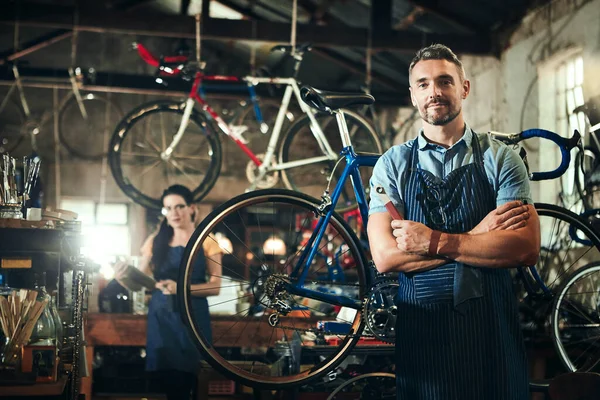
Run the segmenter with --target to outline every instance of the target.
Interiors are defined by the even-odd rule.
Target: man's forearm
[[[442,257],[435,257],[425,256],[403,252],[394,247],[386,250],[381,254],[377,255],[373,254],[376,267],[379,272],[403,272],[422,271],[435,268],[447,263],[449,261]]]
[[[535,235],[523,235],[515,231],[496,231],[476,235],[462,234],[452,234],[442,233],[437,250],[438,255],[452,259],[469,265],[481,267],[500,268],[515,267],[525,265],[534,265],[537,261],[540,245]]]

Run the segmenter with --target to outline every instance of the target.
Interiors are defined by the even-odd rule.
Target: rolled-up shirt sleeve
[[[388,158],[385,154],[380,157],[374,168],[372,176],[370,180],[370,192],[369,215],[380,212],[385,212],[387,211],[383,202],[375,191],[375,186],[382,186],[388,196],[401,215],[404,215],[404,206],[397,183],[397,172],[391,167]]]
[[[522,159],[517,153],[508,147],[504,147],[502,156],[500,158],[498,182],[498,190],[496,199],[497,207],[510,201],[517,200],[525,201],[529,204],[534,204],[531,195],[530,182],[526,168]]]

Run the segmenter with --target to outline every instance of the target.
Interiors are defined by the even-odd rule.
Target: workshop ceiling
[[[195,48],[195,20],[192,16],[202,11],[202,59],[207,62],[207,73],[243,75],[251,72],[251,59],[254,54],[257,68],[264,65],[273,75],[289,74],[290,61],[268,51],[275,43],[290,43],[293,0],[109,0],[81,1],[71,0],[3,0],[0,15],[0,69],[0,81],[12,80],[11,62],[19,62],[21,74],[27,78],[66,78],[66,68],[76,63],[95,70],[94,84],[130,87],[151,87],[154,83],[151,70],[128,49],[133,40],[141,41],[159,54],[170,55],[181,48],[183,38],[189,50]],[[508,32],[519,24],[526,12],[547,2],[541,0],[297,0],[297,43],[312,42],[314,50],[305,58],[299,77],[302,82],[324,89],[356,92],[366,85],[367,49],[371,52],[371,91],[379,102],[399,105],[408,104],[407,67],[415,51],[424,45],[435,43],[447,44],[460,54],[497,56],[504,47],[502,41]],[[165,90],[185,90],[177,82]],[[15,49],[15,31],[19,40]]]

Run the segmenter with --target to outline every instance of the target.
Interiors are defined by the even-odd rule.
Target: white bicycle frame
[[[271,135],[264,158],[262,161],[250,152],[249,157],[258,167],[258,173],[248,190],[254,190],[257,184],[270,172],[288,169],[325,161],[338,159],[338,154],[332,149],[315,117],[315,112],[302,101],[298,84],[295,78],[271,78],[246,76],[243,80],[254,86],[260,84],[282,84],[286,87]],[[291,99],[293,93],[303,113],[307,115],[310,121],[310,129],[324,155],[278,164],[274,160],[276,148]],[[195,99],[190,97],[186,101],[183,116],[178,130],[170,144],[161,154],[162,160],[168,160],[183,136],[186,129],[195,104]],[[244,146],[241,134],[245,129],[227,124],[220,116],[211,114],[221,131],[232,139],[240,146]],[[207,112],[206,105],[203,111]]]

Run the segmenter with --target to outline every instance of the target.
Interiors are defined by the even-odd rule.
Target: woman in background
[[[195,229],[194,221],[197,210],[190,190],[182,185],[173,185],[163,192],[162,198],[164,220],[160,224],[159,229],[146,240],[141,250],[140,270],[148,275],[153,276],[157,283],[149,304],[148,314],[146,355],[146,370],[154,374],[153,378],[161,383],[161,388],[169,400],[188,400],[195,387],[201,357],[185,327],[176,302],[177,281],[179,270],[185,247]],[[192,304],[195,323],[199,326],[203,333],[210,335],[210,318],[206,296],[218,295],[220,290],[222,269],[221,265],[222,251],[215,241],[206,240],[204,244],[204,254],[197,254],[193,270],[191,290],[193,297]],[[116,279],[121,282],[126,272],[127,265],[118,265],[116,269]]]

